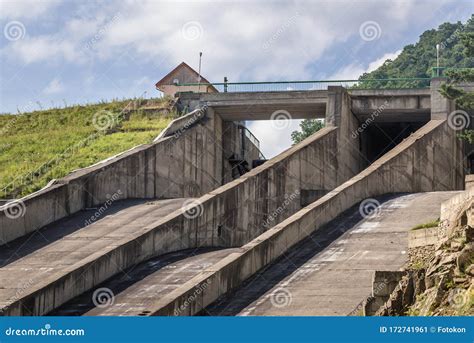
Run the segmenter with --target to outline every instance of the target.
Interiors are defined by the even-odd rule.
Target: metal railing
[[[193,83],[173,84],[178,87],[182,87],[184,92],[188,87],[190,91],[197,86],[212,86],[220,92],[248,92],[271,91],[292,91],[315,90],[325,90],[330,86],[342,86],[349,89],[353,89],[404,88],[429,88],[431,78],[391,78],[387,79],[375,79],[353,80],[321,80],[301,81],[251,82],[234,82],[212,83]],[[203,87],[205,90],[207,87]]]
[[[266,159],[260,149],[260,142],[256,137],[247,127],[243,125],[239,125],[239,128],[241,131],[250,141],[257,149],[259,154],[259,159]],[[245,153],[250,150],[248,150],[242,142],[242,146],[243,146],[245,151],[242,152],[242,156],[245,156]]]

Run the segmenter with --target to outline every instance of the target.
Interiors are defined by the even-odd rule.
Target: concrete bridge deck
[[[357,307],[359,303],[371,294],[373,271],[378,270],[399,270],[407,260],[408,243],[407,232],[416,225],[438,219],[441,203],[458,192],[431,192],[388,197],[373,217],[361,218],[358,205],[313,234],[286,253],[274,263],[252,277],[239,289],[232,294],[206,308],[202,313],[206,315],[288,315],[293,316],[304,315],[347,315]]]
[[[31,234],[4,245],[0,251],[0,305],[6,306],[15,300],[45,283],[52,282],[58,278],[66,276],[70,267],[89,258],[95,253],[119,242],[130,234],[180,208],[186,199],[158,200],[160,201],[140,200],[131,200],[117,201],[104,211],[97,220],[88,225],[86,221],[90,219],[99,209],[91,209],[83,211],[59,221]]]
[[[291,115],[291,119],[322,119],[326,117],[327,106],[332,90],[307,90],[305,91],[284,91],[214,93],[202,93],[182,94],[180,98],[183,103],[192,108],[206,106],[213,108],[220,115],[223,120],[231,121],[254,120],[267,120],[272,119],[272,114],[278,111],[286,111]],[[430,119],[431,99],[431,92],[430,88],[422,89],[356,89],[348,90],[351,98],[351,105],[352,111],[361,122],[370,117],[373,122],[426,122]]]

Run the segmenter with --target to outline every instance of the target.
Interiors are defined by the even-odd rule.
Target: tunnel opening
[[[360,136],[359,143],[360,150],[366,161],[368,166],[394,148],[413,133],[422,127],[427,121],[421,122],[374,122],[369,124],[365,129]]]

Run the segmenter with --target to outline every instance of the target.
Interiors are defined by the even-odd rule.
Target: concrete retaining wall
[[[153,315],[192,315],[209,305],[220,296],[237,287],[246,279],[263,267],[273,261],[289,248],[306,237],[312,232],[335,218],[339,214],[366,198],[375,197],[386,193],[403,192],[415,192],[462,189],[462,181],[452,177],[453,167],[460,164],[450,152],[456,143],[455,134],[448,126],[446,121],[435,120],[430,122],[408,138],[397,147],[378,160],[362,172],[316,201],[275,226],[244,246],[241,252],[232,254],[223,260],[209,268],[163,299],[157,301]],[[204,283],[209,284],[205,289],[201,287]]]
[[[337,138],[337,128],[325,128],[304,141],[241,177],[201,197],[196,206],[200,215],[193,219],[188,219],[182,211],[172,213],[151,225],[118,242],[108,249],[95,254],[57,275],[48,276],[42,283],[29,288],[20,299],[16,299],[9,304],[1,304],[4,315],[23,315],[31,312],[37,315],[45,314],[70,299],[84,292],[124,269],[130,266],[158,255],[194,247],[209,246],[241,246],[260,234],[276,223],[300,209],[299,190],[302,188],[335,187],[337,169],[335,149]],[[58,192],[66,192],[65,185],[58,185]]]
[[[222,178],[222,160],[221,143],[222,121],[209,110],[207,116],[200,115],[188,126],[189,118],[181,118],[171,123],[160,139],[152,144],[142,145],[90,167],[78,170],[57,181],[52,185],[19,200],[19,206],[22,207],[23,215],[17,218],[7,217],[6,205],[0,208],[0,245],[24,235],[85,208],[102,204],[113,194],[120,190],[120,199],[135,198],[165,198],[198,197],[220,186]]]
[[[371,296],[366,299],[364,303],[363,308],[362,315],[367,316],[371,316],[375,314],[380,307],[382,307],[389,298],[395,288],[396,288],[402,277],[406,275],[406,272],[402,271],[375,271],[373,276],[372,287],[372,292]]]
[[[440,231],[439,227],[433,227],[431,228],[412,230],[408,232],[408,247],[410,248],[423,247],[421,246],[433,245],[439,242],[440,238]]]

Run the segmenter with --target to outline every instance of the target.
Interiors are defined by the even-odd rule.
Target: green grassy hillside
[[[130,100],[81,106],[75,106],[62,109],[54,109],[15,115],[0,115],[0,198],[16,198],[33,192],[43,187],[52,179],[56,179],[64,176],[76,169],[85,167],[140,144],[150,143],[172,119],[172,115],[152,114],[140,110],[128,112],[123,110],[132,104]]]

